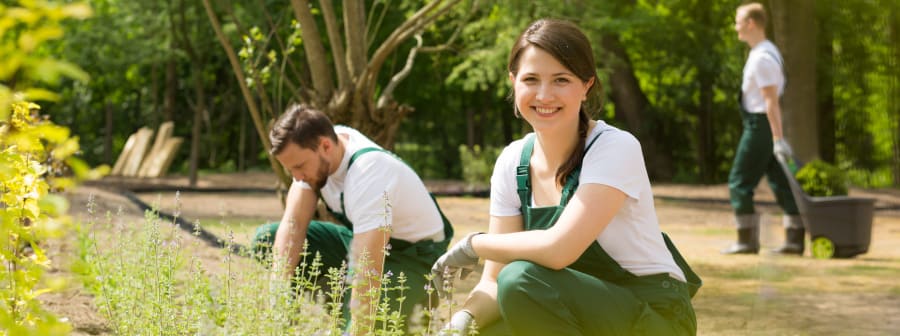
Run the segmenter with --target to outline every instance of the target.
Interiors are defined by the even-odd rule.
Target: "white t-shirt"
[[[348,135],[349,139],[346,143],[345,153],[338,169],[328,177],[327,182],[321,190],[322,199],[335,212],[341,213],[341,193],[344,193],[344,206],[347,217],[353,225],[354,235],[391,225],[391,238],[414,242],[426,239],[440,241],[444,239],[442,218],[423,182],[411,168],[393,155],[379,151],[369,152],[358,157],[348,171],[349,158],[359,149],[371,147],[382,148],[356,130],[345,126],[335,126],[335,132],[339,135]],[[311,188],[304,182],[300,181],[305,189]]]
[[[743,69],[742,92],[742,100],[744,109],[752,113],[766,113],[765,101],[761,91],[762,88],[776,84],[779,97],[783,94],[785,79],[782,67],[783,58],[775,45],[768,40],[764,40],[751,49],[746,63]]]
[[[579,177],[580,184],[603,184],[617,189],[628,195],[623,206],[596,240],[599,244],[621,267],[637,276],[666,273],[677,279],[685,281],[683,273],[675,262],[662,237],[655,210],[653,197],[640,145],[636,138],[629,133],[608,125],[602,121],[598,121],[589,135],[586,144],[603,132],[585,155]],[[506,147],[497,160],[491,180],[491,192],[490,215],[499,217],[521,215],[521,203],[517,193],[516,172],[525,140],[517,140]]]

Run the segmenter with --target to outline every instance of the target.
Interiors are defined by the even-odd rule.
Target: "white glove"
[[[453,315],[450,320],[438,333],[439,336],[461,336],[468,335],[472,324],[475,318],[466,310],[460,310]]]
[[[789,158],[793,157],[793,152],[789,144],[782,138],[775,141],[773,145],[773,153],[777,154],[781,154]]]
[[[445,285],[449,287],[452,283],[445,284],[444,273],[452,276],[457,270],[461,270],[460,275],[460,279],[464,279],[472,270],[477,263],[479,258],[471,246],[471,240],[473,236],[484,233],[482,232],[474,232],[469,234],[453,246],[436,261],[432,268],[433,277],[432,282],[439,295],[443,298],[448,297],[448,292],[445,288]]]

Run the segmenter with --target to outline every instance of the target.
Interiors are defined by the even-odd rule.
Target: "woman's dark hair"
[[[515,76],[519,69],[519,62],[521,55],[527,48],[532,46],[547,52],[585,83],[594,78],[594,84],[587,92],[588,97],[592,96],[600,84],[597,77],[592,48],[588,39],[580,29],[573,23],[566,21],[550,19],[541,19],[531,24],[517,39],[510,52],[507,70]],[[591,118],[591,113],[583,103],[580,109],[578,129],[578,142],[575,149],[567,161],[560,166],[555,174],[558,185],[564,185],[568,175],[581,165],[589,125]]]
[[[279,117],[270,130],[269,136],[272,147],[270,151],[270,155],[278,155],[289,143],[293,143],[305,149],[316,150],[318,146],[320,137],[327,137],[337,142],[337,136],[334,130],[334,126],[330,120],[324,113],[305,104],[293,104],[287,108],[285,112]]]

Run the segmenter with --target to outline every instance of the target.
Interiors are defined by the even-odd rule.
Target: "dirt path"
[[[763,254],[752,256],[722,256],[717,251],[731,242],[734,234],[730,218],[732,213],[726,202],[727,190],[724,186],[694,187],[671,185],[654,185],[654,192],[658,196],[657,209],[663,230],[668,232],[706,284],[694,299],[700,335],[892,335],[900,332],[900,269],[900,219],[895,210],[877,212],[874,224],[870,252],[852,259],[836,260],[818,260],[808,257],[782,257]],[[251,227],[280,217],[281,207],[276,197],[268,193],[211,193],[182,192],[178,199],[180,215],[188,220],[219,221],[227,224],[212,230],[221,237],[234,230],[237,243],[249,242]],[[44,298],[50,308],[70,320],[76,328],[76,335],[93,335],[110,333],[90,296],[82,290],[76,288]],[[88,195],[95,195],[95,214],[120,213],[112,219],[133,226],[142,224],[140,211],[125,198],[95,187],[84,187],[71,194],[73,215],[77,218],[85,218]],[[458,237],[472,231],[486,229],[488,201],[482,198],[440,197],[438,202],[456,227]],[[781,242],[780,217],[774,207],[762,205],[764,246],[772,247]],[[264,189],[267,182],[266,174],[246,176],[222,176],[205,180],[208,186],[237,185],[240,180]],[[175,197],[173,192],[147,192],[138,195],[147,203],[156,204],[165,212],[175,212]],[[878,196],[881,207],[900,203],[900,196],[894,191],[854,191],[852,193]],[[216,248],[205,247],[195,253],[211,264],[219,261],[221,254]],[[459,285],[459,293],[464,293],[473,285],[477,275]],[[64,244],[54,248],[58,255],[70,254],[72,247]],[[771,194],[763,187],[758,199],[771,202]],[[235,219],[246,222],[246,226],[231,226]],[[456,300],[461,301],[465,294],[458,294]],[[719,201],[693,201],[706,198]]]

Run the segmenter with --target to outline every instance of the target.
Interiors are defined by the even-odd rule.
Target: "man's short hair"
[[[761,28],[765,28],[767,23],[767,15],[765,9],[762,4],[754,2],[739,6],[737,10],[739,11],[743,11],[746,13],[746,17],[752,20]]]
[[[293,104],[286,109],[273,125],[269,133],[269,137],[271,142],[272,147],[270,151],[270,155],[278,155],[289,143],[293,143],[304,149],[317,150],[320,137],[327,137],[336,142],[337,138],[333,125],[329,118],[322,112],[306,104]]]

